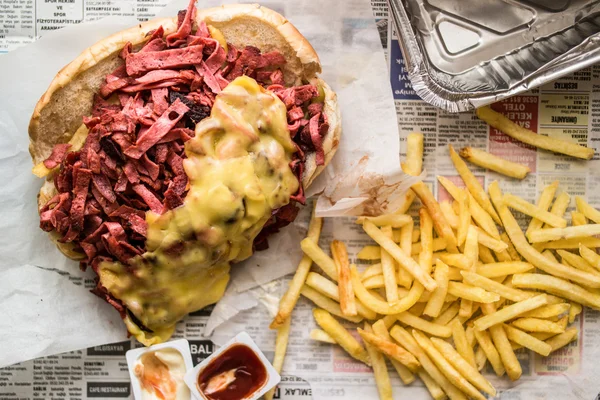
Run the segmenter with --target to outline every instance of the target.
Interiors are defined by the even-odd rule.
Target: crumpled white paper
[[[108,18],[99,21],[67,27],[47,34],[37,42],[0,57],[0,72],[2,92],[0,99],[0,178],[2,185],[0,193],[0,331],[2,337],[0,367],[33,358],[123,340],[126,334],[117,312],[110,306],[87,291],[83,285],[84,279],[93,279],[93,274],[79,271],[77,264],[62,255],[39,228],[36,196],[42,181],[31,174],[31,161],[29,157],[27,127],[35,104],[57,72],[87,47],[106,36],[136,24],[136,20],[129,18]],[[341,145],[333,162],[312,187],[309,193],[318,193],[335,184],[336,190],[327,194],[329,199],[336,198],[339,189],[361,200],[376,192],[362,186],[363,194],[339,185],[339,177],[355,176],[359,161],[362,173],[374,184],[406,178],[399,171],[399,146],[396,119],[385,59],[374,23],[370,18],[369,0],[355,0],[352,7],[343,0],[301,0],[290,2],[269,0],[265,5],[285,14],[312,43],[321,57],[324,79],[336,90],[342,112],[343,128]],[[241,311],[262,301],[261,295],[241,292],[293,272],[300,257],[299,241],[306,229],[298,224],[292,224],[270,240],[270,248],[233,268],[232,282],[225,297],[215,310],[209,324],[213,328]],[[185,8],[187,2],[183,0],[167,6],[163,14],[175,16],[177,10]],[[201,1],[199,8],[223,4],[219,1]],[[353,209],[360,201],[350,200]],[[343,209],[338,213],[345,214],[349,210]]]

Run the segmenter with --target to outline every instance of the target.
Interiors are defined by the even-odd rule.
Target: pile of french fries
[[[518,179],[524,178],[529,169],[496,157],[488,158],[485,152],[468,150],[458,153],[450,146],[450,157],[465,186],[461,188],[442,176],[437,179],[454,200],[438,203],[424,182],[412,186],[401,209],[393,214],[356,219],[376,244],[364,247],[356,257],[373,262],[362,272],[350,263],[344,243],[334,240],[330,246],[330,253],[318,246],[323,220],[312,215],[306,239],[300,243],[304,254],[271,326],[277,333],[274,365],[280,372],[286,350],[292,311],[301,295],[316,304],[313,314],[318,327],[309,334],[312,339],[341,346],[352,357],[372,367],[380,399],[392,399],[392,390],[386,359],[390,362],[404,384],[409,385],[419,377],[434,399],[485,399],[484,393],[494,397],[497,391],[480,372],[488,362],[499,377],[505,374],[514,382],[523,372],[514,351],[524,347],[545,357],[578,338],[577,327],[568,327],[581,312],[583,305],[600,310],[600,257],[595,250],[600,244],[600,212],[577,196],[569,227],[565,215],[571,197],[565,192],[558,192],[558,181],[545,187],[536,205],[509,193],[503,194],[497,182],[490,183],[487,193],[462,158]],[[401,165],[406,173],[419,176],[422,170],[423,136],[411,133],[408,137],[407,160]],[[527,230],[523,233],[511,209],[532,217]],[[406,214],[416,197],[421,203],[417,219]],[[356,324],[356,334],[352,334],[339,319]]]

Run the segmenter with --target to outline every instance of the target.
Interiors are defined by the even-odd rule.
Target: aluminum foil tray
[[[388,0],[390,9],[413,88],[420,97],[431,104],[452,112],[461,112],[500,100],[535,87],[600,61],[600,0]]]

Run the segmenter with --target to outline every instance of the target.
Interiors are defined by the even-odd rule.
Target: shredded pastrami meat
[[[108,75],[94,99],[92,113],[82,119],[89,131],[85,144],[79,151],[69,151],[70,144],[58,144],[43,164],[50,169],[60,167],[53,180],[58,193],[40,209],[40,225],[43,230],[58,232],[61,242],[74,244],[74,250],[85,255],[80,267],[91,265],[95,271],[100,261],[119,261],[127,265],[129,259],[144,252],[147,227],[144,214],[149,210],[161,214],[182,205],[188,189],[188,180],[183,167],[184,143],[193,137],[195,124],[209,116],[215,97],[229,82],[242,75],[251,77],[278,96],[286,104],[290,134],[298,147],[290,166],[301,183],[306,152],[315,152],[318,166],[324,163],[322,140],[329,127],[317,88],[311,84],[286,88],[281,67],[286,61],[278,50],[262,54],[258,48],[248,46],[240,50],[229,43],[227,52],[210,34],[204,21],[195,30],[193,24],[196,10],[192,0],[188,8],[178,13],[178,31],[165,36],[162,27],[150,32],[144,46],[135,52],[129,42],[119,54],[125,63]],[[268,248],[267,236],[293,221],[298,213],[296,202],[304,204],[304,192],[301,184],[299,189],[286,206],[276,210],[255,241],[255,250]],[[95,292],[123,312],[120,303],[99,286]]]

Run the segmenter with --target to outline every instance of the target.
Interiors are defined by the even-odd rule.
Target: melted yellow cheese
[[[154,332],[144,332],[127,316],[126,323],[130,332],[141,342],[147,345],[167,340],[174,330],[175,323],[189,313],[216,302],[222,297],[229,278],[230,263],[244,260],[252,254],[252,243],[271,215],[272,210],[284,206],[298,189],[299,183],[289,166],[295,148],[288,131],[285,105],[272,93],[264,90],[253,79],[243,76],[233,81],[217,96],[210,117],[197,124],[195,137],[186,143],[184,167],[190,182],[190,188],[183,205],[162,215],[148,212],[146,218],[148,224],[147,253],[131,260],[129,267],[118,263],[102,263],[98,271],[102,285],[117,298],[121,300],[142,324]]]

